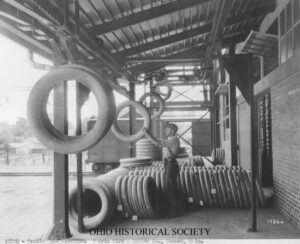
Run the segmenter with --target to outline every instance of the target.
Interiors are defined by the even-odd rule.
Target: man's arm
[[[165,150],[167,151],[166,155],[168,155],[167,158],[176,158],[178,154],[180,147],[180,143],[178,138],[177,137],[173,144],[169,146],[165,146],[164,149]]]

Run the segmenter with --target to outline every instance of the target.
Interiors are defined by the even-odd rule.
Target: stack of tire
[[[148,176],[152,178],[156,184],[157,190],[158,188],[158,193],[160,197],[160,204],[162,208],[163,209],[159,209],[163,211],[166,209],[167,205],[167,193],[166,182],[165,171],[163,166],[153,166],[149,167],[145,167],[144,169],[139,168],[141,169],[136,168],[136,169],[130,171],[129,174],[130,175]],[[180,195],[180,199],[184,200],[181,202],[185,203],[186,202],[184,196],[185,195]],[[178,181],[176,186],[179,191],[178,186],[179,186]]]
[[[222,148],[216,148],[216,150],[213,150],[211,155],[212,161],[214,165],[225,164],[225,150]]]
[[[147,157],[152,159],[153,160],[161,160],[162,156],[162,153],[161,148],[153,144],[149,139],[143,138],[136,142],[136,157]]]
[[[232,166],[228,167],[224,165],[218,165],[210,167],[200,166],[187,166],[185,165],[180,167],[180,172],[177,179],[177,188],[182,199],[189,202],[191,206],[195,207],[216,208],[250,208],[251,202],[251,174],[243,169],[239,166]],[[143,168],[144,167],[135,168],[135,170],[130,171],[129,174],[138,175],[145,175],[150,176],[155,180],[158,190],[164,194],[165,194],[164,175],[164,169],[162,161],[157,161],[152,163],[152,166]],[[256,190],[258,197],[258,204],[261,208],[265,205],[266,201],[260,182],[256,179]]]
[[[185,167],[181,169],[178,179],[178,187],[180,194],[187,198],[189,203],[194,207],[219,208],[250,208],[251,202],[251,176],[249,172],[241,169],[231,169],[227,167],[217,167],[209,169],[205,167]],[[264,206],[266,201],[264,195],[261,185],[257,179],[256,181],[256,190],[258,197],[258,203],[260,207]]]
[[[190,159],[192,166],[204,166],[204,164],[203,159],[201,155],[192,155],[194,156],[190,156]]]
[[[115,186],[115,193],[117,200],[117,208],[125,217],[129,217],[136,216],[139,218],[156,218],[160,216],[162,212],[162,206],[160,203],[160,198],[159,193],[154,180],[150,176],[138,175],[134,175],[130,174],[125,176],[119,176],[116,181]]]

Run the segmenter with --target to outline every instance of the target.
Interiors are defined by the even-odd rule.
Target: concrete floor
[[[192,211],[181,217],[169,219],[149,220],[137,220],[139,221],[125,220],[110,223],[106,226],[106,230],[110,229],[114,232],[123,228],[135,228],[136,232],[141,230],[138,228],[158,228],[156,232],[154,230],[154,235],[145,236],[135,235],[91,235],[90,233],[80,234],[75,230],[71,229],[73,235],[72,239],[117,239],[121,240],[126,239],[172,239],[176,240],[191,239],[208,239],[228,238],[232,239],[257,238],[271,238],[275,239],[284,238],[300,238],[300,230],[297,229],[274,208],[258,209],[258,224],[259,232],[250,234],[247,230],[250,224],[250,210],[221,209],[204,209],[196,211]],[[0,240],[13,238],[21,240],[43,238],[45,234],[49,231],[52,223],[52,177],[31,176],[17,177],[8,176],[6,177],[0,177],[0,227]],[[207,235],[204,229],[201,236],[200,229],[195,229],[195,235],[184,235],[182,232],[184,228],[210,228],[209,235]],[[159,228],[165,229],[171,235],[158,235]],[[268,223],[268,220],[274,220],[283,221],[283,224],[274,224]],[[70,187],[76,184],[75,177],[70,178]],[[177,228],[178,235],[172,235],[172,228]]]

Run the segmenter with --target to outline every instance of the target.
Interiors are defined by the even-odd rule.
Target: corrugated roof
[[[93,56],[94,61],[100,58],[90,51],[98,50],[101,57],[106,50],[119,65],[125,66],[132,72],[139,72],[152,69],[159,66],[155,64],[126,63],[127,58],[155,58],[180,56],[190,52],[190,56],[204,57],[198,48],[203,46],[203,52],[207,46],[216,11],[217,0],[99,0],[85,0],[80,2],[80,18],[81,34],[83,42],[86,46],[78,44],[83,54]],[[35,37],[29,32],[21,29],[21,24],[0,14],[0,20],[4,20],[26,35],[45,46],[51,48],[49,40],[56,35],[55,28],[50,28],[53,25],[63,24],[64,1],[58,0],[43,1],[39,0],[5,0],[1,5],[1,12],[26,22],[29,26],[33,26],[32,32],[40,26],[40,34]],[[224,46],[244,40],[251,30],[256,30],[267,13],[273,10],[276,0],[228,0],[229,13],[224,20],[224,25],[219,34]],[[70,21],[74,27],[75,4],[70,3]],[[104,46],[96,48],[100,38]],[[46,40],[39,39],[40,35],[47,36]],[[30,46],[35,45],[34,41],[29,45],[25,39],[24,43]],[[41,18],[37,18],[32,12],[37,13]],[[111,62],[110,58],[105,57],[105,61]],[[50,22],[44,23],[42,17]],[[92,46],[91,50],[85,49]]]

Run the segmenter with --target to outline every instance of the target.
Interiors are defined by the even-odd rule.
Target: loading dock
[[[260,234],[255,233],[264,225],[257,212],[268,214],[268,210],[258,210],[257,201],[260,196],[256,190],[257,178],[264,188],[274,188],[275,208],[298,228],[300,223],[299,208],[299,187],[298,108],[299,72],[298,51],[300,4],[298,0],[283,1],[267,0],[262,1],[238,0],[233,1],[203,0],[173,1],[151,1],[145,2],[133,0],[123,1],[55,1],[44,2],[33,0],[29,1],[5,0],[1,2],[0,32],[30,50],[30,61],[37,67],[50,70],[49,74],[62,75],[65,68],[70,81],[76,79],[77,143],[69,136],[65,137],[61,134],[68,134],[67,81],[54,88],[53,125],[47,122],[44,111],[38,108],[32,109],[35,101],[32,97],[29,118],[38,138],[48,147],[54,150],[53,176],[54,180],[54,214],[53,227],[48,234],[48,239],[89,238],[84,233],[84,189],[81,153],[101,142],[111,126],[116,133],[115,103],[112,90],[122,94],[133,105],[146,92],[158,92],[163,98],[166,94],[155,87],[164,83],[172,85],[173,95],[165,103],[164,113],[158,118],[152,120],[152,125],[146,123],[147,112],[136,107],[128,109],[128,113],[121,116],[127,120],[129,135],[141,132],[139,122],[143,116],[145,129],[160,141],[163,136],[162,129],[166,121],[192,123],[192,138],[183,138],[189,129],[182,131],[182,140],[191,150],[191,154],[203,156],[205,162],[214,163],[214,159],[220,157],[217,149],[221,148],[225,156],[224,166],[251,171],[251,211],[247,212],[248,226],[244,225],[246,238],[269,238],[269,226]],[[99,121],[103,112],[107,118],[101,126],[97,121],[91,131],[98,131],[97,135],[82,130],[81,110],[86,98],[85,86],[97,95]],[[69,154],[76,154],[77,169],[78,229],[69,229]],[[32,52],[39,54],[53,61],[53,67],[37,63],[33,60]],[[136,155],[135,140],[127,139],[125,151],[132,158]],[[196,217],[214,219],[215,213],[211,209],[205,213],[197,212]],[[151,114],[157,108],[158,104],[151,99],[149,105]],[[93,79],[104,80],[99,87],[93,86]],[[110,105],[110,109],[102,108],[100,100]],[[48,140],[41,135],[43,130],[47,132]],[[90,138],[83,143],[79,143],[79,138]],[[272,216],[278,216],[275,209],[271,208]],[[186,221],[195,220],[194,216],[187,216]],[[213,237],[229,237],[224,229],[223,235]],[[221,229],[217,223],[207,222]],[[296,232],[291,226],[291,236]],[[243,194],[242,186],[237,185]],[[77,80],[74,74],[82,78]],[[197,129],[197,122],[202,123]],[[46,99],[40,98],[42,104]]]

